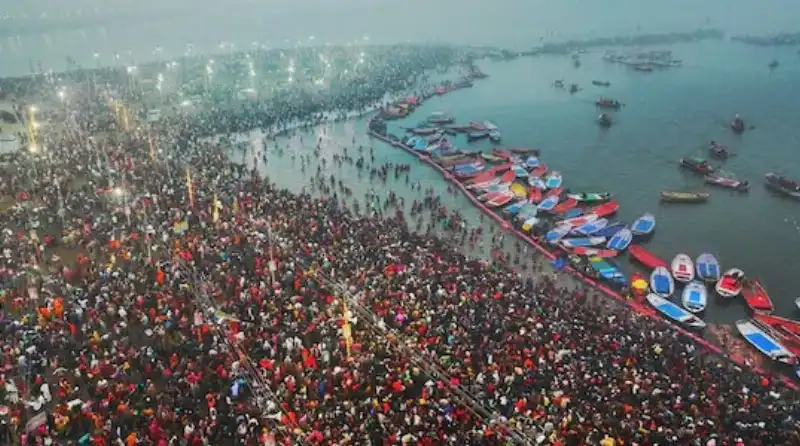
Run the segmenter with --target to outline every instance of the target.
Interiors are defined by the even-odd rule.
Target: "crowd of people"
[[[434,196],[421,203],[389,202],[396,212],[356,213],[332,180],[322,198],[280,189],[248,167],[231,161],[223,146],[203,136],[254,127],[281,128],[292,122],[316,123],[324,112],[358,109],[379,101],[393,81],[421,78],[443,50],[402,48],[391,70],[375,72],[371,88],[331,91],[324,102],[293,102],[288,95],[271,102],[221,107],[202,115],[168,117],[150,132],[134,125],[127,132],[115,124],[112,109],[76,105],[69,118],[38,135],[41,152],[6,159],[0,181],[3,196],[14,198],[2,215],[2,352],[0,356],[0,442],[30,445],[457,445],[549,444],[554,445],[800,445],[800,399],[778,381],[707,355],[666,323],[636,315],[554,275],[524,276],[500,264],[470,258],[447,241],[416,231],[405,222],[404,214],[443,214]],[[406,181],[408,166],[387,167],[383,182]],[[473,240],[474,229],[449,223],[452,237]]]

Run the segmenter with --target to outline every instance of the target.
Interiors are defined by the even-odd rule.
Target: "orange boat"
[[[529,201],[532,203],[536,203],[537,205],[541,201],[543,197],[542,192],[540,189],[536,188],[531,188],[529,191]]]
[[[667,262],[647,250],[640,245],[633,244],[628,247],[628,251],[632,259],[637,261],[646,267],[651,270],[660,267],[668,268]]]
[[[587,213],[590,213],[598,216],[598,218],[606,217],[614,214],[618,211],[619,207],[619,203],[615,200],[611,200],[592,209]]]
[[[565,212],[577,206],[578,202],[575,198],[570,198],[563,202],[562,202],[553,208],[553,213],[560,214]]]
[[[761,313],[756,313],[753,318],[770,328],[772,333],[778,338],[777,340],[792,353],[796,355],[800,355],[800,322],[795,321],[780,317]]]
[[[774,308],[773,304],[767,292],[757,279],[752,280],[745,280],[742,289],[742,294],[747,304],[752,310],[757,311],[771,313]]]

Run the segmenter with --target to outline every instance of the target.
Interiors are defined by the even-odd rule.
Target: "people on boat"
[[[597,120],[598,124],[604,127],[610,127],[612,124],[612,120],[609,114],[605,113],[602,113],[598,118]]]
[[[734,118],[731,123],[731,127],[734,132],[739,133],[743,132],[745,129],[745,125],[744,121],[739,114],[736,114]]]

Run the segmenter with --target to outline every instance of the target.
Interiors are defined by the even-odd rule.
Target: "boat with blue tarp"
[[[795,366],[798,358],[792,354],[789,350],[778,342],[769,332],[769,330],[758,322],[753,320],[738,320],[736,324],[737,329],[746,340],[757,349],[774,361]]]
[[[656,220],[654,216],[649,213],[645,213],[634,221],[630,228],[634,236],[642,236],[651,234],[654,230],[656,225]]]
[[[669,297],[674,293],[675,287],[675,283],[669,270],[664,267],[657,267],[652,271],[650,279],[650,286],[652,291],[657,295],[664,297]]]
[[[698,317],[670,301],[654,293],[649,293],[646,298],[649,303],[662,314],[668,318],[684,325],[690,328],[699,329],[705,328],[706,325],[704,321]]]
[[[619,251],[624,251],[630,244],[632,240],[632,233],[628,228],[624,228],[612,236],[607,245],[608,248]]]
[[[597,271],[602,278],[608,281],[624,285],[627,283],[626,276],[621,272],[619,268],[611,264],[611,262],[599,256],[591,256],[589,259],[590,266],[596,271]]]
[[[719,261],[710,253],[702,253],[697,258],[695,262],[695,266],[698,279],[709,282],[715,282],[719,280],[722,273]]]

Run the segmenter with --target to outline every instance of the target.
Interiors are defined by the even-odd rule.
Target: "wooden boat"
[[[703,281],[711,282],[715,282],[719,280],[722,272],[718,261],[711,253],[703,253],[696,258],[695,265],[697,278]]]
[[[540,156],[541,150],[537,148],[521,148],[513,147],[511,148],[506,148],[507,151],[513,154],[520,155],[527,155]]]
[[[612,215],[616,213],[619,209],[619,204],[616,200],[612,200],[607,202],[593,208],[588,212],[594,214],[600,217],[607,217]]]
[[[609,238],[613,238],[616,234],[627,227],[627,224],[623,222],[612,222],[614,223],[609,222],[605,227],[593,234],[599,236],[604,236]]]
[[[769,189],[787,197],[796,199],[800,199],[800,183],[789,179],[785,176],[774,173],[767,173],[765,176],[765,186]]]
[[[519,211],[527,202],[522,200],[511,204],[503,208],[503,213],[507,214],[512,216],[517,214]]]
[[[487,201],[486,205],[489,207],[496,207],[503,206],[509,203],[515,197],[513,193],[509,192],[499,195]]]
[[[514,154],[510,151],[499,148],[493,148],[491,153],[498,157],[508,160],[510,160]]]
[[[726,146],[717,143],[712,140],[709,147],[709,152],[711,156],[717,158],[722,159],[726,159],[731,155],[728,151]]]
[[[704,182],[708,184],[714,185],[729,189],[735,190],[739,192],[746,192],[749,188],[749,182],[746,180],[738,180],[729,176],[725,176],[720,174],[711,174],[704,177]]]
[[[530,172],[530,176],[535,177],[536,177],[540,178],[546,174],[548,168],[546,164],[541,164],[537,167],[533,168]]]
[[[611,258],[616,257],[619,253],[618,251],[611,249],[607,249],[588,247],[577,247],[572,250],[572,252],[577,255],[588,256],[596,256],[602,258]]]
[[[502,138],[501,133],[497,130],[493,130],[489,132],[489,139],[494,142],[499,142]]]
[[[562,218],[567,219],[575,218],[580,216],[583,215],[583,209],[579,208],[572,208],[561,215]]]
[[[683,283],[687,283],[693,280],[695,271],[691,257],[685,254],[681,253],[674,257],[671,263],[671,272],[675,280]]]
[[[477,141],[482,139],[487,138],[491,135],[489,131],[474,131],[472,132],[467,133],[467,140],[470,142]]]
[[[608,224],[608,220],[604,218],[600,218],[586,223],[576,228],[571,231],[575,234],[585,236],[591,235],[603,228]]]
[[[594,246],[600,245],[606,242],[606,238],[602,237],[585,237],[583,238],[574,238],[562,239],[559,243],[565,248],[585,247]]]
[[[420,135],[422,136],[435,134],[441,130],[437,127],[428,127],[426,128],[410,128],[406,129],[407,132],[416,135]]]
[[[785,346],[793,355],[800,355],[800,322],[764,313],[756,312],[752,318],[770,330],[770,334],[774,335],[781,345]]]
[[[528,182],[531,187],[542,190],[542,191],[546,190],[546,186],[544,181],[540,178],[539,177],[529,176],[528,178]]]
[[[503,162],[506,160],[502,158],[490,153],[484,153],[486,152],[482,153],[481,152],[481,157],[486,161],[492,163],[498,163]]]
[[[534,169],[540,166],[540,160],[535,156],[529,156],[525,161],[525,166],[530,169]]]
[[[744,272],[740,269],[734,268],[726,271],[715,285],[715,291],[722,297],[730,298],[740,295],[744,278]]]
[[[627,279],[623,273],[619,269],[608,260],[598,256],[591,256],[589,259],[589,263],[593,270],[595,270],[600,276],[602,278],[610,282],[621,284],[623,285],[627,283]]]
[[[559,241],[567,235],[571,231],[572,227],[568,225],[564,225],[562,224],[552,229],[545,234],[545,241],[549,243],[553,244]]]
[[[534,187],[534,188],[529,189],[528,194],[528,198],[531,203],[539,203],[543,199],[542,190]]]
[[[595,103],[596,106],[600,108],[615,109],[615,110],[621,108],[623,104],[617,100],[606,98],[600,97]]]
[[[705,175],[712,174],[715,170],[713,166],[710,165],[706,159],[698,157],[688,157],[686,158],[682,158],[679,160],[680,166],[696,173],[699,173]]]
[[[703,203],[709,200],[710,194],[703,192],[679,191],[660,191],[660,197],[662,202],[677,203]]]
[[[692,281],[687,284],[682,292],[682,304],[687,310],[693,313],[698,313],[704,311],[707,305],[707,290],[704,284],[698,281]]]
[[[675,285],[672,277],[669,271],[664,267],[657,267],[652,272],[650,278],[650,286],[652,291],[657,295],[668,298],[675,292]]]
[[[561,196],[563,192],[562,188],[558,188],[552,189],[544,192],[545,196],[547,197],[552,196],[556,196],[561,197]]]
[[[538,215],[538,209],[536,205],[526,204],[519,210],[515,218],[520,221],[524,221],[529,218],[534,217]]]
[[[494,172],[484,172],[469,181],[467,186],[468,188],[473,185],[477,184],[486,183],[490,182],[496,179],[499,181],[499,178],[496,177]]]
[[[545,181],[545,184],[548,189],[555,189],[560,187],[563,181],[562,175],[558,172],[554,171],[549,175]]]
[[[649,293],[646,298],[653,307],[668,318],[684,325],[690,328],[701,329],[705,327],[706,325],[704,321],[693,314],[664,298],[654,293]]]
[[[628,247],[628,252],[633,260],[635,260],[644,266],[651,270],[660,267],[667,268],[667,262],[650,252],[640,245],[633,244]]]
[[[547,196],[538,206],[539,211],[552,211],[559,202],[559,196]]]
[[[621,251],[625,250],[630,244],[632,240],[632,234],[630,230],[626,228],[623,228],[613,235],[609,241],[607,247],[612,250]],[[597,232],[593,233],[597,235]]]
[[[499,191],[495,191],[487,192],[477,197],[478,200],[484,202],[488,202],[498,197],[503,196],[507,194],[507,191],[503,190]]]
[[[524,231],[528,232],[534,227],[540,223],[541,221],[539,218],[535,217],[531,217],[524,222],[521,228]]]
[[[641,236],[650,235],[654,230],[656,226],[656,220],[654,216],[650,213],[646,213],[641,216],[635,220],[631,226],[631,230],[634,236]]]
[[[796,356],[792,354],[782,345],[760,324],[753,320],[740,320],[735,323],[737,328],[740,333],[748,342],[765,355],[774,361],[786,364],[793,365],[796,361]]]
[[[767,292],[758,280],[754,279],[755,280],[744,280],[742,286],[742,294],[748,306],[754,311],[766,312],[769,313],[773,311],[774,307],[772,302]]]
[[[580,216],[563,220],[559,223],[561,224],[567,225],[573,228],[582,226],[589,222],[596,220],[598,217],[594,214],[587,214]]]
[[[510,189],[512,193],[514,193],[515,197],[520,199],[527,198],[528,194],[527,188],[521,184],[515,182],[511,184]]]
[[[633,294],[638,298],[642,298],[648,293],[649,289],[649,283],[646,276],[638,272],[634,272],[631,276],[630,283],[630,289]]]
[[[512,166],[511,171],[515,174],[517,178],[527,178],[529,175],[528,171],[522,166],[520,165],[516,165]]]
[[[568,199],[558,204],[553,210],[554,213],[561,214],[577,206],[578,201],[572,198],[568,198]]]
[[[612,198],[612,194],[607,192],[595,193],[585,193],[580,193],[568,194],[568,197],[576,200],[583,203],[595,203],[608,201]]]

